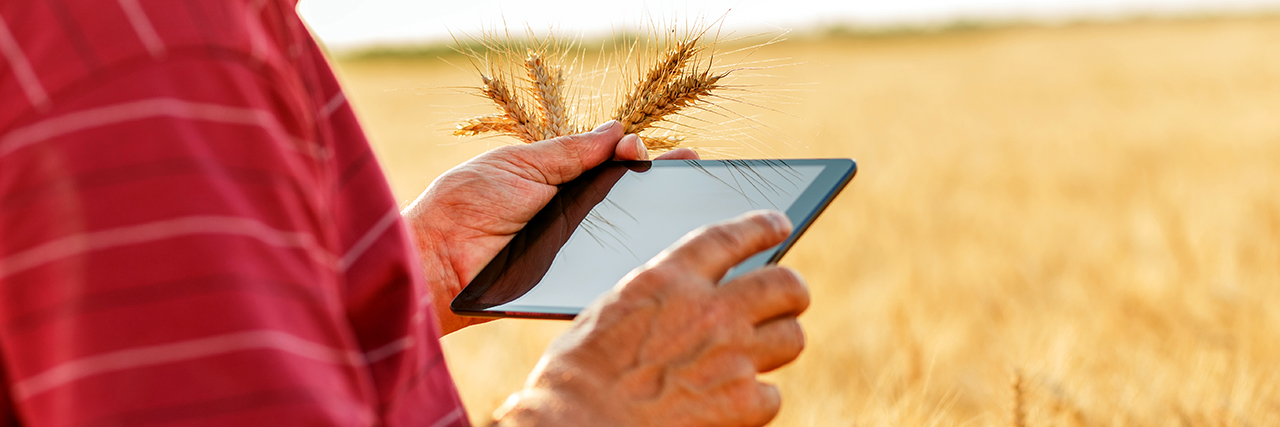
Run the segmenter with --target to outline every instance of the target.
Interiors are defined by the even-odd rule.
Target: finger
[[[659,257],[658,262],[670,263],[718,283],[729,269],[753,255],[780,243],[790,234],[792,226],[788,218],[781,213],[770,211],[753,211],[731,220],[701,228],[688,234]]]
[[[700,155],[694,150],[687,148],[678,148],[658,156],[654,160],[700,160]]]
[[[733,279],[717,290],[729,303],[746,314],[753,324],[784,316],[798,316],[810,305],[810,294],[802,278],[792,270],[784,267],[773,266],[759,269]]]
[[[532,180],[550,185],[559,185],[574,179],[586,171],[599,165],[613,157],[618,142],[623,137],[621,125],[616,121],[609,121],[590,132],[545,140],[523,145],[509,147],[494,154],[499,157],[499,162],[515,166],[513,172],[520,173]]]
[[[781,395],[777,387],[771,384],[761,382],[757,382],[755,397],[754,401],[745,414],[745,425],[762,426],[767,424],[775,418],[781,407]]]
[[[637,136],[633,134],[628,134],[621,139],[616,146],[614,157],[618,160],[630,161],[639,160],[649,160],[649,153],[642,140]]]
[[[772,371],[794,361],[800,354],[805,346],[805,336],[802,328],[796,317],[782,317],[765,322],[757,327],[752,345],[752,360],[758,372],[763,373]]]

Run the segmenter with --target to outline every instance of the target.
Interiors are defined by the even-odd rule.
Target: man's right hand
[[[501,426],[551,425],[560,426],[757,426],[767,424],[781,408],[777,387],[758,381],[757,375],[794,361],[804,346],[804,335],[796,317],[808,307],[810,297],[801,277],[786,268],[771,266],[738,277],[722,285],[717,285],[728,270],[752,255],[781,243],[791,232],[791,224],[783,214],[755,211],[734,220],[699,229],[622,280],[616,288],[583,312],[566,334],[555,340],[531,376],[525,389],[513,395],[495,414]]]

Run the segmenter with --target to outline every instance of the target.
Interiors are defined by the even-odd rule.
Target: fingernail
[[[636,136],[635,143],[639,161],[640,160],[649,160],[650,154],[642,139]]]
[[[600,133],[610,129],[614,126],[618,124],[618,120],[611,120],[601,124],[592,131],[595,133]]]

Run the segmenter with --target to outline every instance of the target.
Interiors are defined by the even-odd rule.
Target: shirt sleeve
[[[176,57],[166,61],[124,70],[55,96],[54,108],[6,131],[0,138],[0,353],[8,395],[18,420],[28,426],[169,424],[196,421],[224,425],[367,425],[379,423],[378,393],[357,338],[344,312],[342,275],[336,270],[342,256],[326,201],[326,149],[313,143],[293,101],[253,70],[234,61]]]
[[[7,387],[0,387],[0,427],[19,427],[20,425],[16,417],[16,412],[13,406],[12,401],[9,397]],[[9,383],[5,377],[5,372],[0,369],[0,384],[7,385]],[[0,360],[0,367],[4,361]]]

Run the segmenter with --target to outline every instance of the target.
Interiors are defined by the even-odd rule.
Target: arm
[[[306,138],[284,138],[272,125],[298,113],[276,89],[279,84],[234,61],[177,60],[135,68],[54,100],[55,109],[5,134],[41,136],[28,139],[4,138],[0,146],[0,346],[8,395],[23,426],[211,422],[232,425],[366,425],[382,420],[397,401],[386,390],[414,389],[415,396],[427,396],[431,386],[446,390],[431,400],[409,401],[428,424],[449,414],[453,390],[439,358],[421,349],[436,346],[434,326],[389,313],[384,336],[361,341],[345,303],[346,281],[333,262],[349,247],[333,237],[332,208],[319,193],[328,190],[313,173],[337,168],[319,168],[294,144]],[[379,350],[404,332],[416,346],[394,355]],[[408,287],[394,277],[386,280],[388,292]],[[388,196],[378,213],[394,208]],[[429,381],[409,382],[421,372]],[[356,267],[368,270],[371,256]]]

